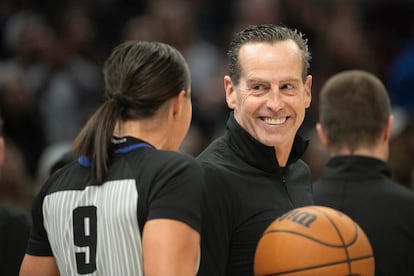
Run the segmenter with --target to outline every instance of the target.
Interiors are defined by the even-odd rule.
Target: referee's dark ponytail
[[[91,158],[93,174],[99,184],[103,182],[108,170],[108,148],[111,143],[114,129],[118,121],[125,121],[131,119],[140,119],[152,117],[162,104],[178,94],[182,90],[187,91],[190,84],[190,75],[188,66],[182,55],[174,47],[158,42],[134,41],[127,41],[116,47],[104,64],[103,71],[105,86],[105,101],[91,117],[74,141],[74,150],[76,155]]]

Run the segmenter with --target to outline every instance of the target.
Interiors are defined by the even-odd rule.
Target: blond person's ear
[[[330,147],[330,142],[327,135],[326,131],[321,123],[317,123],[315,127],[318,135],[318,137],[321,143],[325,148],[329,149]]]
[[[4,163],[5,155],[5,141],[3,137],[0,137],[0,168],[2,168]]]
[[[383,140],[387,143],[391,140],[392,132],[393,121],[394,119],[393,115],[390,115],[387,120],[387,122],[384,128],[383,137],[382,135]]]

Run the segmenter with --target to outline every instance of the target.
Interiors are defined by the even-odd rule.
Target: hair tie
[[[119,106],[123,107],[127,107],[129,106],[129,102],[124,95],[119,92],[113,95],[113,98]]]

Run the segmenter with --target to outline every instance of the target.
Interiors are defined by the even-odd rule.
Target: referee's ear
[[[174,118],[182,116],[182,113],[188,111],[186,110],[185,109],[185,101],[188,100],[188,96],[185,90],[182,90],[178,95],[173,98],[172,99],[172,111]]]

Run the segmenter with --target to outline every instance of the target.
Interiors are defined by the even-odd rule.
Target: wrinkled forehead
[[[274,74],[279,75],[288,74],[290,78],[302,78],[303,66],[301,52],[297,45],[292,40],[287,40],[273,43],[265,42],[246,43],[240,50],[239,55],[239,63],[241,72],[241,76],[245,76],[253,74],[266,75],[272,75]]]

